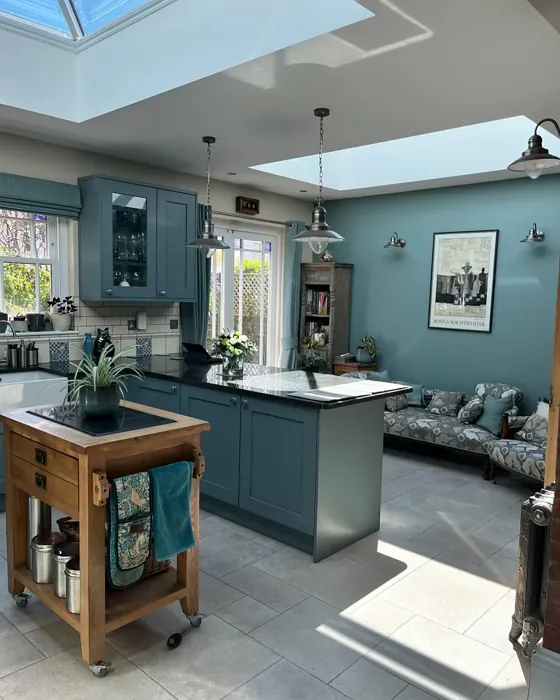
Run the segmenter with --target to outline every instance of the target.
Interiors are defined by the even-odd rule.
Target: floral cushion
[[[431,414],[425,409],[410,406],[406,409],[396,412],[384,412],[384,428],[386,433],[399,437],[412,439],[457,449],[474,452],[481,454],[486,454],[485,443],[494,441],[493,437],[489,432],[478,426],[459,422],[456,417]]]
[[[541,416],[535,413],[529,417],[521,429],[517,432],[517,436],[520,440],[524,440],[537,446],[542,448],[546,447],[548,428],[548,421]]]
[[[462,393],[442,391],[438,391],[434,395],[426,409],[430,413],[443,416],[456,416],[460,408],[463,397]]]
[[[407,396],[404,394],[388,397],[385,402],[385,408],[387,411],[394,412],[399,411],[407,407],[408,403]]]
[[[522,440],[497,440],[495,441],[486,443],[486,447],[489,457],[496,463],[515,472],[540,481],[544,480],[545,460],[546,453],[544,448],[538,446]]]
[[[484,409],[484,400],[479,396],[473,398],[464,406],[460,410],[458,414],[458,421],[465,423],[475,423],[482,414]]]

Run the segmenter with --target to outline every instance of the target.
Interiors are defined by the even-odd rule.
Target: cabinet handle
[[[229,399],[230,403],[233,405],[237,405],[238,399],[236,396],[231,396]]]
[[[165,290],[161,290],[160,292],[160,296],[166,296],[166,292]]]
[[[47,477],[44,475],[39,473],[35,473],[35,485],[39,488],[45,489],[47,484]]]
[[[47,455],[46,451],[40,449],[36,449],[35,452],[35,459],[38,464],[45,465],[47,464]]]
[[[177,393],[176,392],[178,388],[178,386],[173,384],[171,388],[173,393]]]
[[[112,289],[107,289],[106,292],[107,295],[112,295]]]
[[[241,403],[245,409],[247,408],[248,404],[248,400],[246,398],[242,398],[241,401]]]

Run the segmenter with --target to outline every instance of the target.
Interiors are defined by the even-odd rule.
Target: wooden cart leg
[[[177,560],[177,579],[179,583],[187,586],[187,596],[180,600],[182,611],[188,616],[197,614],[199,611],[199,592],[198,569],[199,549],[198,551],[199,533],[199,507],[200,479],[193,479],[191,490],[191,517],[193,530],[197,544],[189,550],[178,555]]]
[[[103,660],[105,641],[105,507],[94,506],[93,464],[85,458],[79,457],[79,510],[80,532],[80,596],[81,646],[83,659],[89,666]]]
[[[6,486],[6,529],[8,564],[8,587],[10,594],[14,596],[22,594],[26,587],[15,578],[14,569],[20,566],[26,566],[27,560],[27,495],[13,485],[10,471],[10,447],[9,442],[10,434],[7,430],[4,436],[5,458]]]

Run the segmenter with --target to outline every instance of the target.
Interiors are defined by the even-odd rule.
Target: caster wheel
[[[27,606],[30,596],[26,594],[21,594],[13,596],[13,598],[18,608],[24,608]]]
[[[191,627],[195,629],[200,627],[202,623],[202,617],[198,614],[196,614],[188,617]]]
[[[102,661],[96,663],[89,666],[90,670],[95,677],[100,678],[106,677],[111,667],[111,663]]]
[[[175,633],[168,638],[167,643],[167,647],[172,650],[177,648],[181,645],[183,637],[181,633]]]

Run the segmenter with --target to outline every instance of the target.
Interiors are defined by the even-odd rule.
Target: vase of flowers
[[[107,345],[103,349],[98,359],[94,359],[90,354],[82,350],[82,360],[76,366],[74,378],[68,382],[67,402],[77,404],[85,415],[93,417],[107,416],[115,413],[119,408],[121,398],[125,398],[126,386],[125,376],[136,376],[143,379],[143,373],[137,368],[135,363],[129,363],[119,359],[132,351],[132,347],[126,348],[115,354],[113,345]]]
[[[55,331],[66,331],[70,330],[74,312],[78,311],[74,303],[73,296],[68,296],[61,300],[59,297],[55,297],[47,302],[50,308],[50,316],[54,332]]]
[[[233,332],[224,329],[213,341],[213,354],[224,358],[223,371],[225,375],[234,376],[243,376],[244,362],[252,357],[254,345],[245,334],[238,330]]]

